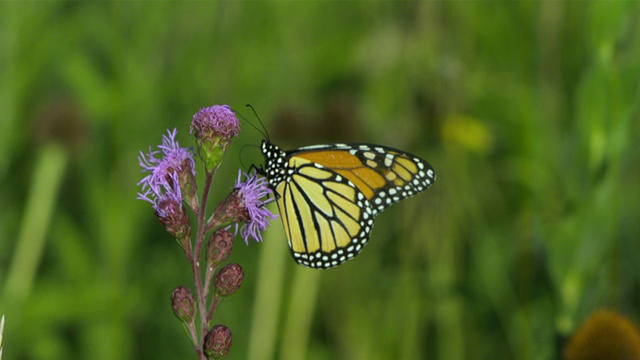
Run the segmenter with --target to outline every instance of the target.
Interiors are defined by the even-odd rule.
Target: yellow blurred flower
[[[567,360],[635,360],[640,359],[640,333],[631,321],[617,313],[609,310],[600,310],[591,315],[582,325],[573,336],[564,349],[564,359]]]
[[[464,115],[450,115],[443,123],[442,133],[444,140],[452,145],[483,154],[489,152],[493,146],[494,141],[494,137],[487,126],[483,122],[476,118]]]

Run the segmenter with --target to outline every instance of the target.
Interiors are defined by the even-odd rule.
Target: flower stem
[[[213,276],[215,272],[216,267],[211,264],[208,262],[206,271],[204,287],[204,296],[205,300],[208,297],[210,289],[210,284],[211,286]]]
[[[221,299],[221,296],[215,295],[214,295],[214,296],[211,304],[209,310],[207,317],[207,321],[211,321],[214,312],[218,304]]]
[[[198,312],[200,316],[200,326],[201,328],[197,351],[201,359],[205,358],[202,350],[202,346],[204,342],[204,338],[208,330],[208,325],[206,307],[206,295],[203,288],[202,275],[200,264],[201,253],[206,232],[205,225],[205,220],[206,207],[210,189],[214,173],[207,172],[203,192],[201,204],[197,215],[198,219],[198,228],[196,238],[196,242],[193,253],[189,260],[192,268],[196,290],[196,297],[198,305]]]
[[[198,355],[200,360],[207,360],[207,359],[202,349],[203,348],[196,348],[196,351]]]
[[[196,322],[192,321],[188,324],[186,324],[188,330],[192,340],[194,346],[198,346],[198,340],[197,331],[195,327],[195,323]]]
[[[192,321],[187,324],[186,324],[193,343],[196,348],[199,346],[198,336],[197,331],[195,325],[195,321],[192,320]],[[192,265],[192,271],[193,269],[193,265],[191,261],[193,255],[192,254],[192,245],[191,241],[186,241],[185,244],[186,245],[184,249],[185,251],[185,256],[187,259]]]

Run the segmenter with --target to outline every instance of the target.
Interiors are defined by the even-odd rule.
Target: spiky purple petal
[[[274,198],[270,197],[272,190],[268,187],[266,178],[258,177],[257,173],[247,174],[239,170],[238,178],[236,182],[235,187],[242,198],[242,202],[248,213],[250,220],[245,223],[241,228],[240,233],[248,245],[249,237],[258,242],[262,241],[262,237],[261,232],[264,231],[269,224],[269,221],[278,217],[271,212],[264,206]],[[242,181],[243,176],[246,180]]]

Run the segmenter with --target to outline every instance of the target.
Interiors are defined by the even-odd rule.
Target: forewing
[[[414,155],[392,148],[378,145],[362,144],[336,144],[332,145],[301,148],[295,152],[295,157],[320,165],[331,170],[352,182],[372,205],[376,214],[382,211],[390,205],[394,203],[423,191],[434,183],[436,176],[432,166],[424,160]]]

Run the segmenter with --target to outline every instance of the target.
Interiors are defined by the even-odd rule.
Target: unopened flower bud
[[[222,225],[226,225],[248,221],[251,219],[248,210],[244,204],[242,195],[239,191],[239,189],[233,189],[226,199],[219,204],[211,220],[217,224]]]
[[[229,106],[225,105],[215,105],[210,107],[204,108],[193,116],[190,132],[195,135],[200,157],[204,160],[207,171],[211,172],[219,165],[233,137],[237,137],[240,129],[239,121]]]
[[[205,336],[203,349],[208,359],[220,359],[226,356],[229,352],[232,342],[232,333],[225,325],[215,325]]]
[[[226,296],[230,295],[234,293],[238,290],[242,283],[244,274],[241,266],[236,263],[231,264],[227,265],[220,270],[216,276],[215,281],[215,285],[217,293],[222,296]]]
[[[230,231],[224,229],[220,229],[215,232],[211,236],[207,245],[207,259],[210,266],[214,266],[223,262],[228,258],[232,251],[234,236]]]
[[[189,159],[184,159],[180,167],[177,172],[179,184],[180,184],[183,196],[189,205],[195,212],[199,211],[198,207],[197,186],[195,176],[195,169],[193,168],[195,165],[192,158],[187,158]]]
[[[184,241],[189,239],[191,234],[190,231],[190,226],[189,219],[184,206],[182,202],[178,202],[178,200],[170,197],[164,197],[159,200],[157,205],[156,214],[160,222],[170,234],[174,236],[184,248]]]
[[[269,211],[265,205],[274,199],[270,196],[273,192],[269,189],[267,180],[263,177],[259,177],[256,173],[246,174],[239,170],[238,179],[234,188],[227,198],[221,202],[210,221],[218,225],[227,225],[235,223],[237,231],[239,223],[245,222],[240,232],[247,245],[249,238],[254,238],[257,242],[262,240],[261,232],[265,230],[271,220],[277,217]],[[241,180],[245,177],[245,181]]]
[[[171,300],[173,312],[176,317],[188,324],[192,322],[194,317],[195,313],[194,299],[192,294],[189,289],[183,286],[180,286],[175,289],[172,294]]]

